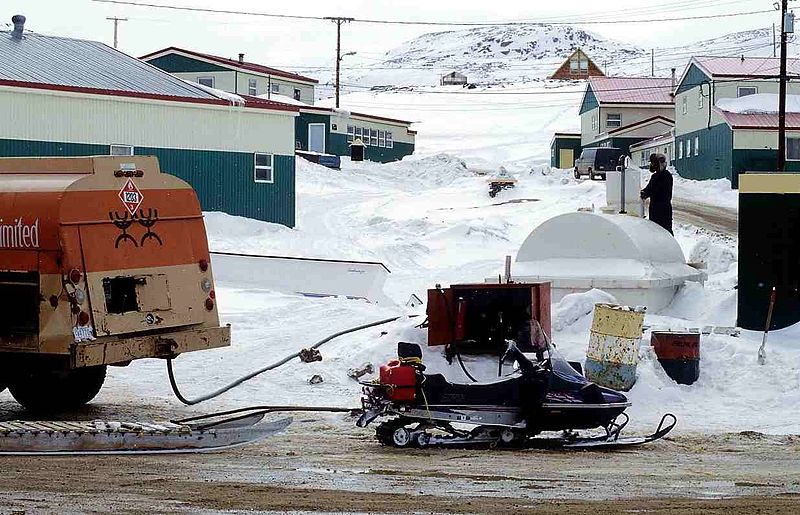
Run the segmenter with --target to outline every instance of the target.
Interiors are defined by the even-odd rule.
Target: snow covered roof
[[[26,31],[21,39],[12,38],[10,31],[0,31],[0,81],[4,81],[6,85],[22,85],[43,84],[68,88],[89,88],[110,91],[139,93],[198,99],[219,99],[193,84],[189,84],[157,68],[125,54],[100,42],[85,40],[43,35]]]
[[[780,69],[780,59],[769,57],[743,57],[696,56],[691,59],[689,66],[694,63],[702,71],[710,77],[777,77]],[[800,75],[800,58],[787,58],[787,72],[791,75]]]
[[[272,75],[298,81],[317,84],[318,80],[312,78],[266,66],[255,63],[226,58],[210,54],[193,51],[172,46],[141,56],[140,59],[147,61],[167,54],[174,53],[209,61],[225,66],[241,70],[245,70],[268,75]]]
[[[672,90],[672,78],[635,77],[595,77],[589,77],[587,88],[591,90],[599,103],[614,103],[657,104],[674,104],[674,100],[671,94]]]
[[[778,129],[778,115],[779,95],[772,93],[761,93],[735,98],[725,98],[717,100],[715,109],[732,128],[751,128]],[[800,95],[786,95],[786,128],[800,129]]]

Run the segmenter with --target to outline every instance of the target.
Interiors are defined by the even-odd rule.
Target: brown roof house
[[[597,65],[578,47],[549,78],[552,79],[562,80],[585,79],[591,76],[603,76],[605,75]]]

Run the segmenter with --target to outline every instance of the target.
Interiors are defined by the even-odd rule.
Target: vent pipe
[[[675,95],[676,81],[676,68],[672,67],[674,68],[671,68],[671,79],[672,93],[673,97]]]
[[[23,36],[24,26],[26,20],[25,16],[21,15],[14,15],[12,18],[12,22],[14,26],[13,30],[11,33],[11,38],[20,40]]]
[[[244,53],[239,53],[238,56],[238,62],[241,64],[245,63],[244,62]]]

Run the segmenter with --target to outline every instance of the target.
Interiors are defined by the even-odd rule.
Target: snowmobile
[[[488,383],[458,384],[450,382],[441,374],[426,374],[419,344],[399,342],[398,358],[381,367],[379,377],[375,382],[363,382],[362,413],[356,426],[365,427],[377,419],[383,419],[376,429],[376,437],[381,444],[397,447],[482,444],[516,446],[570,448],[598,448],[637,445],[660,439],[673,429],[677,421],[673,414],[665,414],[655,432],[647,436],[621,438],[620,433],[630,419],[624,412],[631,404],[624,394],[588,381],[548,343],[544,351],[537,353],[536,364],[509,340],[499,364],[513,359],[519,368],[512,376]],[[575,431],[602,428],[606,434],[582,437]],[[541,432],[561,432],[561,436],[553,438],[537,437]]]

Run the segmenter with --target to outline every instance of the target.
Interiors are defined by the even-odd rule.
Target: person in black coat
[[[672,227],[672,204],[671,204],[673,184],[673,179],[671,174],[666,168],[666,157],[662,154],[651,154],[650,159],[650,170],[653,174],[650,179],[647,185],[641,192],[641,199],[650,199],[649,214],[649,219],[673,234]]]

